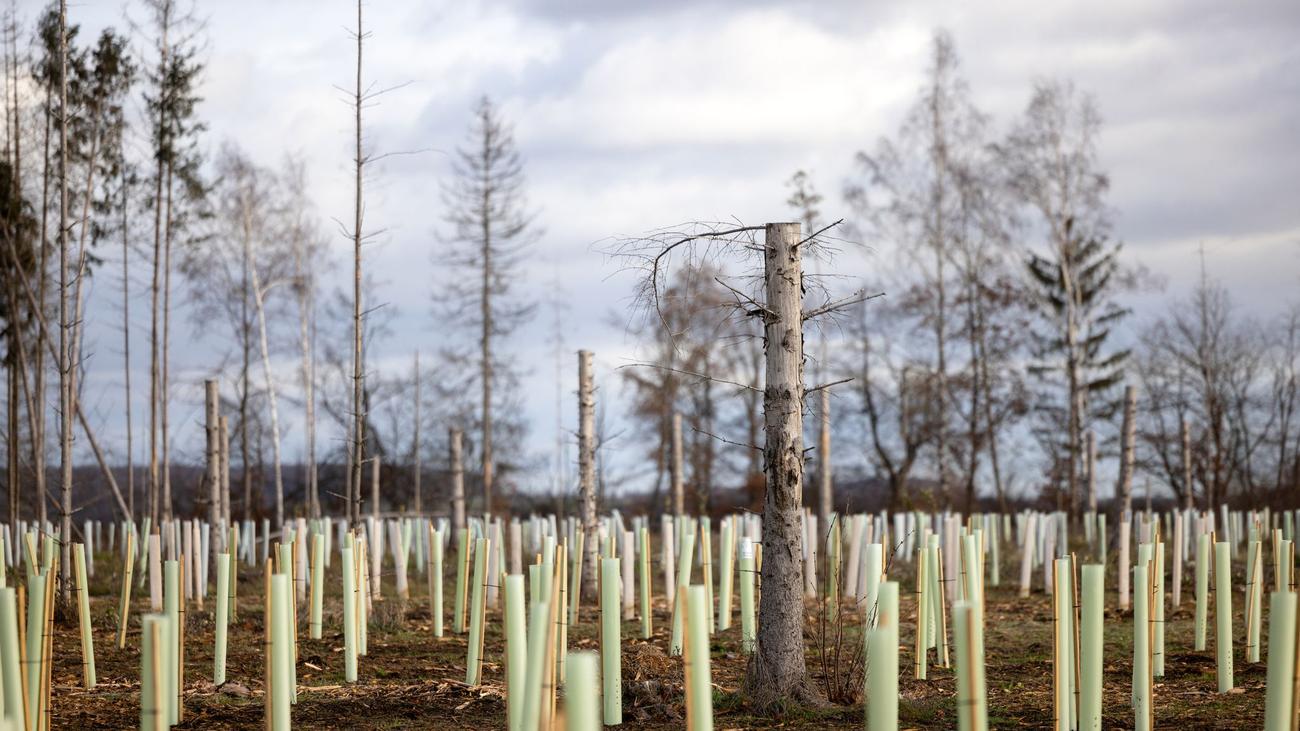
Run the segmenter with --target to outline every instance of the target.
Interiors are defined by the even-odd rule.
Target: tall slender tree
[[[516,293],[520,268],[538,234],[525,198],[523,165],[510,128],[491,101],[485,97],[477,105],[468,143],[455,152],[452,179],[444,186],[448,231],[437,261],[447,263],[450,275],[437,301],[447,311],[447,320],[473,332],[477,348],[449,346],[442,353],[448,360],[466,365],[473,363],[479,396],[478,417],[483,510],[491,513],[499,458],[495,455],[498,407],[513,397],[519,375],[498,345],[532,315],[533,307]],[[507,427],[517,429],[520,423],[516,420]]]

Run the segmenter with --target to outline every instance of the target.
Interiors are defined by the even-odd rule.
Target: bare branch
[[[646,367],[699,378],[704,380],[731,385],[747,390],[762,393],[761,389],[756,388],[752,386],[738,382],[714,377],[696,372],[679,369],[652,363],[631,363],[618,367],[619,370],[631,367]]]
[[[885,296],[885,292],[881,292],[870,295],[866,295],[864,290],[858,290],[857,292],[842,299],[830,302],[823,306],[804,313],[803,320],[806,321],[843,308],[848,306],[854,304]]]

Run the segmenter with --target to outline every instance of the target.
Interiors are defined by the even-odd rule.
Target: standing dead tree
[[[764,226],[727,226],[723,224],[694,224],[688,231],[662,230],[641,238],[624,241],[615,252],[644,274],[638,300],[651,317],[662,320],[662,298],[669,269],[684,263],[698,266],[703,261],[751,261],[755,253],[762,255],[762,276],[750,278],[752,293],[727,284],[734,298],[733,315],[757,317],[763,324],[765,383],[763,405],[765,443],[762,447],[766,475],[762,535],[763,543],[762,592],[756,650],[750,662],[745,687],[756,707],[772,711],[794,704],[821,704],[823,700],[807,675],[804,643],[803,574],[800,496],[804,474],[803,417],[807,394],[827,388],[831,383],[807,388],[804,379],[804,323],[866,299],[864,292],[805,309],[802,259],[806,250],[818,247],[828,227],[803,238],[798,223],[770,223]],[[749,386],[711,374],[686,374],[745,388]]]
[[[518,424],[498,423],[497,410],[517,386],[518,375],[498,349],[498,343],[532,316],[533,306],[514,295],[520,268],[537,234],[525,197],[523,164],[509,127],[492,101],[483,97],[475,111],[468,144],[455,152],[452,179],[444,188],[443,195],[448,212],[445,219],[449,229],[436,261],[451,274],[436,302],[445,312],[446,321],[472,332],[476,348],[450,346],[441,353],[454,370],[472,374],[477,381],[483,509],[490,514],[500,458],[495,455],[495,434],[518,430]]]
[[[592,352],[582,349],[578,354],[578,407],[579,425],[578,436],[579,486],[581,502],[581,514],[584,533],[589,537],[585,542],[584,559],[586,566],[582,592],[585,598],[593,601],[597,594],[599,543],[598,536],[594,430],[595,414],[594,381],[592,370]]]

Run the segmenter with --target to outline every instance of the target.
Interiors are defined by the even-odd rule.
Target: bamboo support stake
[[[555,563],[555,578],[554,585],[557,589],[556,618],[558,638],[555,653],[555,671],[557,684],[566,682],[566,671],[568,651],[567,592],[568,561],[567,542],[567,537],[563,544],[557,548],[557,559]]]
[[[650,550],[649,533],[647,526],[643,526],[639,529],[640,553],[638,564],[639,568],[639,591],[642,639],[649,640],[653,632],[653,624],[651,601]]]
[[[1209,577],[1211,565],[1211,536],[1205,533],[1197,535],[1195,589],[1194,632],[1194,651],[1202,651],[1206,650],[1208,609]]]
[[[470,565],[468,529],[461,529],[457,535],[457,558],[456,591],[454,599],[453,626],[453,633],[462,634],[466,631],[466,606],[468,573]]]
[[[81,640],[83,685],[88,691],[96,686],[96,671],[89,601],[89,589],[87,581],[85,546],[81,543],[74,543],[73,548],[79,625]]]
[[[1257,540],[1252,542],[1249,548],[1252,559],[1247,580],[1246,607],[1245,619],[1246,623],[1246,663],[1256,663],[1260,661],[1260,626],[1262,622],[1263,573],[1262,542]]]
[[[324,582],[324,535],[317,533],[312,536],[311,555],[311,568],[309,630],[310,638],[315,640],[322,638],[322,625]]]
[[[914,679],[923,680],[927,678],[928,662],[928,630],[931,613],[928,606],[929,598],[927,570],[928,560],[928,547],[918,557],[917,563],[916,590],[916,631],[914,651]]]
[[[125,558],[123,566],[123,579],[120,594],[119,611],[118,618],[117,645],[119,649],[124,649],[129,618],[131,583],[134,565],[135,535],[134,531],[126,531],[125,542]]]
[[[470,624],[467,648],[467,659],[466,684],[472,687],[478,687],[481,677],[484,615],[486,558],[488,540],[480,538],[475,541],[473,574],[470,601]]]

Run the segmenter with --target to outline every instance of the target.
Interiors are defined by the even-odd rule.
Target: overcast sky
[[[787,219],[785,180],[805,168],[826,197],[825,216],[848,215],[840,195],[855,153],[894,131],[919,86],[933,29],[951,31],[976,103],[1002,128],[1024,108],[1034,79],[1066,76],[1095,96],[1105,120],[1099,156],[1111,176],[1115,229],[1129,259],[1164,275],[1170,294],[1183,294],[1196,274],[1198,245],[1205,244],[1208,264],[1244,307],[1265,316],[1296,300],[1300,276],[1300,3],[1177,1],[972,3],[544,0],[427,2],[384,1],[367,5],[366,77],[380,85],[407,83],[368,114],[368,140],[373,151],[432,150],[379,163],[368,186],[368,226],[387,232],[367,252],[367,263],[395,314],[394,336],[377,345],[378,368],[407,368],[413,350],[433,351],[440,340],[429,300],[448,152],[464,140],[474,102],[485,93],[503,105],[525,159],[529,199],[544,231],[531,262],[528,290],[538,297],[558,272],[570,303],[565,346],[594,350],[604,398],[619,398],[615,368],[635,356],[635,346],[610,317],[626,308],[635,280],[600,253],[602,240],[684,221],[737,219],[750,223]],[[352,83],[354,6],[333,0],[209,0],[198,7],[209,20],[201,116],[209,122],[205,150],[232,139],[270,165],[292,150],[307,159],[311,191],[323,218],[351,216],[351,117],[335,86]],[[114,283],[99,282],[91,318],[90,406],[111,444],[120,445],[120,365]],[[546,327],[540,324],[504,346],[534,365],[527,388],[531,451],[545,457],[554,439],[554,374]],[[227,346],[180,318],[173,348],[174,381],[197,380]],[[198,454],[196,390],[177,397],[178,452]],[[89,33],[122,17],[118,3],[78,2],[69,12]],[[887,252],[851,250],[837,269],[867,273]],[[347,282],[350,243],[336,237],[334,283]],[[293,410],[288,411],[289,458],[300,450]],[[564,424],[575,422],[569,383],[565,383]],[[19,7],[30,20],[40,7],[30,0]],[[147,311],[141,299],[136,322],[143,334]]]

